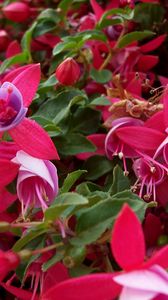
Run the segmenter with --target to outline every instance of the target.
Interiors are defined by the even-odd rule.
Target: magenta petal
[[[21,74],[21,72],[22,72],[27,69],[31,67],[29,66],[33,66],[33,64],[29,64],[29,65],[18,67],[18,68],[11,71],[4,76],[2,82],[7,82],[5,81],[10,82],[12,82],[17,76]]]
[[[2,159],[0,159],[0,187],[3,187],[7,185],[11,182],[12,182],[15,177],[16,177],[18,170],[18,165],[17,165],[12,162],[8,160]]]
[[[143,233],[140,222],[135,214],[129,206],[125,204],[122,209],[114,225],[112,234],[111,247],[112,252],[117,262],[123,269],[128,270],[138,267],[143,263],[145,255],[145,245]]]
[[[44,293],[52,287],[50,286],[53,286],[60,283],[61,282],[67,280],[69,277],[68,273],[68,269],[61,263],[56,263],[55,265],[50,268],[49,269],[46,273],[46,275],[44,279],[43,288],[43,293]]]
[[[56,149],[52,141],[44,129],[34,121],[27,118],[26,118],[16,127],[9,131],[10,134],[13,139],[19,146],[22,150],[26,152],[32,156],[42,159],[49,159],[47,160],[59,159],[59,157]]]
[[[12,205],[13,202],[17,199],[17,195],[15,193],[15,195],[10,193],[4,188],[3,187],[0,191],[0,213],[4,212],[10,205]]]
[[[140,126],[134,126],[130,127],[126,126],[118,129],[116,131],[117,136],[124,142],[129,145],[137,149],[142,150],[151,150],[155,151],[158,147],[163,141],[165,137],[166,136],[162,133],[158,131],[151,128],[144,127]]]
[[[163,43],[166,38],[166,34],[163,34],[149,42],[144,45],[140,47],[142,52],[144,53],[152,51],[156,49]]]
[[[162,132],[164,133],[165,131],[165,126],[166,128],[164,121],[164,115],[163,111],[158,112],[156,113],[145,122],[145,127],[151,128]]]
[[[50,289],[43,295],[41,300],[50,300],[52,299],[65,300],[112,300],[116,298],[119,294],[121,289],[121,287],[113,281],[113,275],[109,274],[94,274],[96,275],[91,275],[83,276],[78,278],[67,280],[57,285]]]
[[[41,73],[40,68],[40,64],[35,64],[33,65],[32,65],[28,68],[19,74],[12,82],[19,90],[22,95],[23,99],[24,106],[28,107],[31,103],[34,97],[38,87],[40,80]]]
[[[165,93],[163,99],[164,108],[163,113],[164,111],[164,120],[165,128],[167,128],[168,126],[168,92],[166,88]]]
[[[94,12],[94,13],[96,16],[97,20],[99,20],[100,19],[104,12],[104,11],[101,7],[96,1],[97,0],[90,0],[90,3]]]
[[[139,59],[137,65],[139,71],[142,72],[146,72],[150,70],[152,68],[158,63],[159,59],[159,57],[158,56],[150,55],[142,55]]]
[[[151,257],[145,264],[145,266],[151,266],[155,264],[159,265],[164,268],[168,268],[168,246],[166,246],[164,247]]]
[[[22,52],[21,49],[20,45],[17,40],[15,40],[11,42],[8,47],[6,51],[6,58],[9,58],[13,56]]]

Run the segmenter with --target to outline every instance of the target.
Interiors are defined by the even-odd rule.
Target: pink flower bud
[[[0,30],[0,51],[2,51],[6,50],[6,49],[8,45],[10,40],[9,39],[8,33],[4,30]]]
[[[21,23],[28,19],[28,18],[30,14],[30,10],[29,6],[25,3],[19,2],[14,2],[4,7],[2,10],[6,18],[10,20],[15,22],[19,22]]]
[[[79,80],[80,76],[80,68],[79,66],[74,59],[70,57],[65,60],[57,67],[55,75],[59,82],[64,85],[73,85]]]

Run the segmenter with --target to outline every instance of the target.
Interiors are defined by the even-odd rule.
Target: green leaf
[[[49,120],[54,120],[59,113],[60,115],[60,111],[63,111],[70,105],[71,107],[72,103],[72,99],[77,96],[81,96],[85,95],[84,93],[77,89],[66,89],[68,90],[58,93],[53,99],[43,102],[45,103],[41,105],[38,111],[37,111],[35,115],[43,117]],[[71,105],[69,104],[71,103]]]
[[[105,27],[112,25],[121,24],[119,23],[124,23],[125,20],[129,20],[133,19],[134,15],[134,10],[127,7],[125,8],[116,8],[109,10],[103,14],[98,24],[97,23],[97,28],[102,29]],[[115,16],[115,18],[107,18],[109,17],[113,17],[111,16]]]
[[[92,68],[90,74],[91,78],[95,81],[99,83],[104,83],[109,82],[112,78],[112,72],[108,70],[104,70],[106,69],[100,70],[102,71]]]
[[[97,132],[100,126],[101,116],[101,112],[92,108],[88,107],[79,107],[72,115],[70,123],[70,131],[73,132],[84,133],[82,134],[88,135]]]
[[[111,103],[106,97],[102,96],[97,98],[96,98],[92,101],[91,101],[89,105],[91,106],[93,105],[100,106],[98,105],[103,106],[107,106],[111,105]]]
[[[66,42],[61,42],[56,45],[53,49],[53,56],[54,56],[64,51],[73,49],[73,50],[77,47],[77,43],[74,41],[64,41]]]
[[[118,48],[123,48],[128,45],[135,41],[138,41],[143,40],[143,39],[154,35],[155,33],[151,31],[146,30],[144,31],[136,31],[129,33],[125,35],[120,39],[118,44]]]
[[[60,19],[59,15],[56,10],[51,8],[47,8],[47,9],[41,12],[38,16],[37,21],[45,20],[49,19],[47,20],[53,21],[56,25],[60,20]]]
[[[46,233],[48,229],[47,225],[44,223],[41,225],[39,225],[32,229],[28,232],[20,239],[14,244],[13,248],[12,248],[14,252],[18,252],[23,248],[29,243],[33,240],[42,235]]]
[[[37,24],[33,32],[33,37],[35,38],[42,35],[46,33],[54,30],[55,28],[56,30],[56,26],[55,22],[51,21],[53,20],[48,19],[44,20],[46,19],[42,20],[41,22],[37,23]]]
[[[2,74],[6,69],[15,64],[27,63],[28,61],[28,53],[29,52],[25,51],[21,53],[20,53],[5,60],[4,61],[0,66],[0,74]]]
[[[109,191],[111,195],[117,194],[119,192],[126,190],[130,188],[130,182],[127,176],[125,176],[123,171],[117,164],[113,170],[113,182],[111,187]]]
[[[58,262],[62,260],[64,256],[64,252],[62,251],[61,253],[60,249],[58,250],[57,250],[56,254],[52,256],[52,258],[47,261],[48,262],[43,263],[42,267],[42,271],[45,272],[51,267],[57,263]]]
[[[32,35],[35,28],[37,24],[37,22],[34,22],[31,26],[24,34],[21,41],[21,44],[23,52],[26,51],[27,51],[28,55],[29,55],[29,59],[31,59],[31,47]]]
[[[147,205],[144,201],[140,200],[136,201],[128,198],[121,198],[115,199],[109,198],[109,199],[101,201],[96,204],[90,208],[85,209],[83,213],[80,213],[77,224],[76,233],[77,231],[77,236],[71,239],[70,243],[77,246],[80,245],[86,245],[91,243],[97,240],[103,233],[106,229],[111,228],[116,218],[122,207],[126,202],[136,213],[144,216]]]
[[[52,87],[56,85],[58,82],[58,81],[55,76],[55,74],[52,75],[45,81],[40,84],[38,89],[38,93],[43,93],[47,91]]]
[[[58,196],[55,201],[55,204],[49,207],[45,212],[45,220],[48,221],[53,221],[57,219],[61,214],[64,211],[69,207],[72,206],[85,205],[88,203],[88,199],[78,194],[73,192],[68,192],[70,193],[65,193]]]
[[[59,148],[59,153],[66,156],[69,155],[75,155],[79,153],[90,152],[94,152],[96,149],[96,147],[84,136],[80,134],[76,133],[69,133],[65,136],[60,136],[55,139],[55,143],[58,150]]]
[[[101,156],[96,155],[91,157],[84,163],[83,168],[87,170],[88,172],[86,176],[86,179],[89,180],[97,180],[97,179],[111,171],[112,171],[113,167],[114,167],[113,162],[107,159],[106,157],[102,156]]]
[[[85,174],[88,171],[84,170],[77,170],[73,172],[68,174],[64,181],[63,185],[59,191],[60,194],[64,193],[69,192],[69,191],[77,180],[81,177],[81,175]]]

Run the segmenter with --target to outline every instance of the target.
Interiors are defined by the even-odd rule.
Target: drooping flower
[[[25,117],[27,111],[27,107],[31,104],[39,84],[40,80],[40,65],[38,64],[37,64],[19,68],[19,72],[17,69],[10,74],[6,76],[11,82],[4,82],[0,90],[0,134],[7,131],[19,147],[26,152],[31,155],[37,157],[41,159],[59,159],[57,151],[51,139],[42,127],[36,122]]]
[[[112,127],[110,131],[108,133],[105,140],[105,151],[108,158],[111,159],[115,156],[119,156],[119,158],[123,160],[124,168],[125,172],[127,172],[127,170],[125,158],[130,158],[137,157],[138,155],[135,150],[128,145],[126,139],[123,144],[123,142],[118,136],[118,130],[123,127],[128,126],[133,127],[138,125],[141,126],[143,125],[143,121],[129,117],[125,117],[117,119],[116,120],[112,122]]]
[[[66,280],[50,289],[42,296],[42,300],[54,300],[54,296],[62,300],[73,300],[74,290],[76,299],[85,300],[85,299],[92,300],[111,300],[116,299],[116,297],[120,295],[120,300],[136,300],[134,299],[143,300],[150,300],[155,299],[155,297],[164,295],[168,297],[168,274],[163,270],[168,267],[168,246],[166,246],[157,252],[149,259],[144,262],[145,254],[145,245],[143,233],[140,222],[130,207],[125,203],[114,225],[111,242],[111,250],[114,257],[117,262],[124,271],[116,273],[103,273],[88,275],[73,279]]]
[[[16,157],[12,161],[20,166],[19,167],[17,182],[17,194],[19,199],[22,204],[22,210],[23,216],[27,210],[31,206],[37,208],[41,206],[44,211],[48,206],[55,198],[58,192],[58,179],[57,170],[53,163],[47,160],[43,160],[32,157],[23,151],[21,150],[17,152]]]
[[[69,57],[70,58],[65,59],[57,68],[55,73],[56,77],[61,84],[66,85],[73,85],[79,80],[81,72],[80,73],[80,68],[78,64],[73,58]]]

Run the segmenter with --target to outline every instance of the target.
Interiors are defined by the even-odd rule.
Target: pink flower
[[[57,151],[52,141],[48,135],[43,128],[34,121],[29,119],[25,117],[26,111],[27,113],[27,108],[31,103],[38,87],[40,79],[40,65],[37,64],[19,68],[13,71],[4,77],[13,83],[8,82],[4,82],[0,90],[0,134],[7,131],[19,147],[26,152],[31,155],[37,157],[41,159],[59,159]]]
[[[57,170],[55,166],[50,161],[44,160],[39,159],[32,157],[23,151],[22,150],[17,152],[16,157],[12,161],[19,165],[19,169],[17,183],[17,191],[18,197],[22,204],[22,211],[24,215],[27,210],[30,206],[38,207],[42,207],[44,211],[48,206],[54,199],[58,193],[58,179]]]
[[[118,134],[118,130],[125,127],[129,126],[130,128],[135,126],[137,125],[142,126],[143,122],[140,120],[135,119],[130,117],[124,117],[116,120],[112,122],[112,127],[110,131],[108,133],[105,140],[105,151],[108,158],[111,159],[115,156],[117,155],[121,159],[123,159],[125,173],[127,170],[125,158],[130,158],[137,157],[138,155],[134,149],[127,144],[127,140],[125,138],[124,142],[119,138]]]
[[[168,246],[164,247],[150,258],[144,262],[145,254],[145,243],[143,233],[140,222],[135,214],[129,206],[125,203],[116,221],[112,232],[111,247],[112,254],[117,262],[124,271],[119,273],[106,274],[102,273],[89,275],[63,281],[50,289],[42,296],[42,300],[53,300],[56,298],[63,300],[72,300],[75,292],[76,299],[85,300],[85,299],[90,300],[113,300],[121,293],[119,300],[138,300],[149,300],[153,299],[157,296],[168,295],[168,275],[163,269],[168,267]]]

